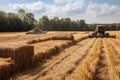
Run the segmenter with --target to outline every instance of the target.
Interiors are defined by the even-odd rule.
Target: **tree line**
[[[17,14],[13,13],[7,13],[3,11],[0,11],[0,32],[16,32],[23,31],[27,31],[34,28],[34,23],[35,19],[34,18],[34,14],[32,13],[26,13],[25,10],[21,9],[20,9]]]
[[[50,19],[46,16],[43,16],[43,17],[39,19],[37,26],[38,27],[44,30],[55,31],[91,31],[95,30],[96,26],[99,25],[103,25],[104,26],[106,30],[120,30],[120,23],[105,24],[98,24],[100,23],[96,24],[86,24],[85,20],[79,20],[73,21],[69,18],[64,18],[60,19],[57,17],[53,17],[55,18]]]
[[[20,9],[16,14],[14,13],[7,13],[3,11],[0,11],[0,32],[12,32],[27,31],[35,28],[39,28],[43,30],[50,31],[90,31],[95,29],[96,25],[99,25],[97,24],[86,24],[85,20],[75,20],[77,21],[72,20],[69,18],[62,18],[60,19],[59,17],[55,17],[51,19],[50,19],[46,16],[41,17],[38,21],[36,19],[35,21],[34,14],[32,13],[26,13],[26,11],[22,9]],[[113,24],[103,24],[106,30],[120,30],[120,23],[115,23]]]

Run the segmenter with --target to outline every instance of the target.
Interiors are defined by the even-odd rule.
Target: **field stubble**
[[[28,37],[26,42],[33,40],[33,42],[32,44],[31,41],[29,45],[34,46],[34,54],[35,52],[33,59],[36,60],[32,67],[31,68],[25,71],[19,73],[12,77],[11,80],[120,80],[120,41],[118,33],[120,32],[111,32],[111,34],[114,33],[118,36],[117,37],[116,39],[110,38],[88,38],[88,34],[87,32],[85,33],[78,33],[80,34],[74,33],[70,33],[73,34],[76,44],[65,47],[65,44],[68,46],[69,42],[71,43],[71,41],[65,40],[52,40],[44,41],[43,39],[42,43],[38,38],[34,36],[35,39],[34,40],[32,38]],[[56,50],[58,47],[61,52],[57,52]],[[9,41],[17,41],[17,39],[12,38],[14,39]],[[45,57],[47,58],[43,61],[40,61],[44,58],[43,57]],[[23,39],[19,37],[18,41]],[[54,32],[52,35],[52,33],[48,36],[54,35]],[[48,58],[50,55],[52,57]],[[58,54],[53,54],[53,53],[57,53]]]

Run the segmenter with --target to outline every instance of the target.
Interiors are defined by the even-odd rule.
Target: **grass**
[[[118,36],[117,39],[111,39],[107,38],[103,39],[98,38],[94,44],[91,49],[88,53],[87,55],[80,64],[80,65],[76,67],[74,73],[73,80],[94,80],[95,75],[96,77],[96,72],[97,66],[101,66],[97,64],[101,61],[100,59],[100,55],[102,52],[102,48],[104,44],[105,48],[104,46],[105,51],[105,55],[108,56],[104,58],[108,61],[106,61],[108,64],[108,75],[110,80],[120,80],[120,39]],[[50,38],[49,39],[47,34],[47,36],[40,37],[39,35],[36,36],[32,35],[26,36],[25,34],[24,37],[20,37],[27,42],[25,43],[34,46],[34,55],[32,55],[32,59],[34,63],[35,63],[42,60],[42,59],[47,58],[53,55],[55,54],[53,53],[57,53],[61,51],[65,48],[69,46],[73,45],[71,41],[63,40],[53,40]],[[16,53],[13,50],[13,55],[12,52],[9,52],[11,48],[7,50],[9,51],[7,52],[5,52],[2,43],[1,43],[1,47],[0,49],[4,51],[0,53],[1,55],[4,52],[11,55],[9,57],[17,55],[19,56],[14,57],[14,59],[21,60],[21,61],[17,63],[23,64],[23,62],[25,66],[26,63],[23,61],[27,61],[28,59],[23,55],[27,55],[27,57],[31,56],[26,54],[28,53],[23,51],[25,50],[21,50]],[[5,33],[5,37],[3,33],[0,33],[1,34],[0,39],[1,42],[4,41],[5,41],[18,38],[18,37],[23,35],[21,32],[19,36],[15,36],[19,34],[20,33],[15,33],[8,34],[10,33]],[[83,32],[77,33],[79,32],[75,32],[71,33],[73,34],[75,41],[76,42],[80,42],[80,41],[85,39],[88,38],[88,34],[90,33],[81,33]],[[119,31],[117,32],[111,32],[111,34],[117,34],[115,35],[119,36]],[[52,35],[49,35],[49,37],[53,36],[52,31],[51,33]],[[8,45],[10,48],[10,44],[12,43],[8,42],[9,44]],[[55,35],[58,32],[54,32]],[[20,65],[17,66],[21,67]],[[14,41],[17,42],[17,41],[18,40]],[[13,49],[15,50],[14,47]],[[22,55],[23,57],[20,56]],[[102,42],[103,40],[103,44]],[[47,38],[44,38],[45,37]],[[18,54],[19,52],[19,55]],[[22,53],[24,54],[21,54]],[[0,76],[1,77],[1,74]],[[0,79],[1,80],[3,79]]]

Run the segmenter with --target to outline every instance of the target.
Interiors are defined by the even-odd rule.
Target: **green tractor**
[[[117,36],[115,35],[110,35],[109,33],[105,33],[105,29],[103,25],[97,25],[94,33],[90,34],[89,37],[90,38],[96,37],[96,38],[98,37],[105,38],[103,37],[108,38],[115,38]]]

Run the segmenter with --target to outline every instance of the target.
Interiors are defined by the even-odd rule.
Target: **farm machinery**
[[[93,31],[93,33],[89,35],[89,38],[97,37],[106,38],[115,38],[117,36],[115,35],[110,35],[109,33],[105,33],[105,29],[103,25],[97,25],[95,31],[94,33]]]
[[[47,32],[45,31],[40,30],[42,29],[36,28],[32,30],[31,30],[25,33],[28,34],[45,34]]]

